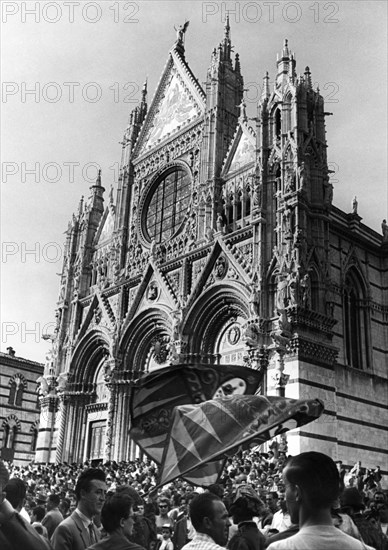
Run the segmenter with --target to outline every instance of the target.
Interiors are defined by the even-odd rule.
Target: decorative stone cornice
[[[299,306],[294,306],[287,308],[287,316],[293,326],[303,326],[314,329],[320,332],[328,335],[332,335],[332,330],[334,326],[338,321],[335,319],[315,311],[309,310]]]
[[[39,401],[41,410],[49,411],[50,412],[54,412],[58,410],[59,406],[59,400],[58,396],[54,396],[50,395],[51,396],[43,396],[39,398]]]
[[[88,413],[92,413],[107,410],[108,408],[108,402],[103,402],[99,403],[94,403],[86,405],[86,407],[85,408]]]
[[[314,362],[323,363],[331,366],[335,365],[339,349],[333,346],[316,342],[298,336],[294,336],[290,341],[288,347],[288,353],[296,356],[301,360],[311,360]]]

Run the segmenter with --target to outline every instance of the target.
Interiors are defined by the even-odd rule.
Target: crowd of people
[[[362,546],[347,546],[343,540],[338,548],[371,548],[387,550],[388,502],[386,493],[381,487],[382,477],[380,469],[368,470],[359,461],[350,469],[346,469],[341,462],[326,464],[320,453],[303,453],[315,456],[316,464],[298,463],[298,457],[287,457],[286,452],[274,450],[266,452],[242,452],[228,459],[217,483],[206,487],[194,486],[183,479],[178,479],[163,487],[157,487],[158,466],[146,458],[128,462],[111,462],[94,466],[88,463],[39,465],[32,463],[27,466],[2,465],[2,503],[0,507],[0,547],[6,549],[35,550],[84,550],[89,547],[95,550],[218,550],[213,545],[231,550],[250,550],[294,548],[291,544],[296,535],[308,537],[312,511],[326,488],[329,492],[324,498],[325,514],[319,507],[318,523],[326,526],[327,540],[337,541],[338,532],[344,533]],[[12,533],[22,525],[29,543],[27,547]],[[325,475],[322,489],[319,475],[326,469]],[[327,524],[328,513],[334,530],[330,530]],[[338,477],[329,488],[330,475]],[[218,519],[210,521],[205,511]],[[319,550],[327,546],[305,546]]]

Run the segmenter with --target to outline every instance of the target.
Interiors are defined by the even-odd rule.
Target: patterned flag
[[[142,450],[159,465],[161,462],[171,422],[172,413],[176,406],[190,404],[197,404],[216,397],[239,394],[254,394],[259,388],[262,377],[262,372],[245,367],[233,365],[219,365],[213,366],[197,364],[193,365],[176,365],[155,371],[137,380],[131,394],[131,421],[130,436],[142,449]]]
[[[183,405],[175,408],[166,447],[163,456],[158,485],[163,485],[179,477],[186,477],[193,469],[197,478],[201,480],[201,467],[205,467],[206,478],[216,480],[220,472],[215,470],[218,460],[241,449],[260,444],[279,434],[315,420],[323,413],[324,405],[320,400],[298,400],[281,397],[271,397],[252,395],[234,395],[207,401],[198,405]],[[213,473],[211,469],[209,463],[213,463]]]

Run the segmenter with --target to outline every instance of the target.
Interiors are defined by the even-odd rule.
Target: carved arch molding
[[[227,323],[231,322],[233,318],[241,317],[247,321],[249,316],[248,297],[245,293],[244,287],[234,283],[234,286],[222,284],[211,287],[207,292],[203,294],[191,310],[184,325],[183,332],[189,337],[189,349],[191,353],[198,354],[210,354],[214,353],[217,341],[221,332]]]

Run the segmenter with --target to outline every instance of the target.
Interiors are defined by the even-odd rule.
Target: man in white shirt
[[[372,547],[366,545],[341,531],[332,525],[331,510],[331,505],[338,498],[340,482],[338,470],[334,462],[329,456],[316,452],[306,452],[291,458],[283,472],[283,476],[285,487],[286,500],[292,523],[299,524],[300,528],[298,533],[286,539],[275,542],[269,545],[267,550],[309,550],[313,549],[326,550],[373,550]]]
[[[190,516],[192,524],[196,531],[192,540],[181,549],[183,550],[223,550],[227,542],[229,534],[229,527],[231,524],[226,507],[220,498],[214,494],[209,492],[205,492],[196,496],[191,500],[190,507]]]

